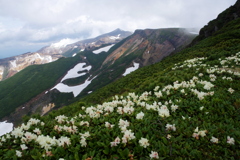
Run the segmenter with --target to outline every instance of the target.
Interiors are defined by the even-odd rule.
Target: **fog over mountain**
[[[189,1],[181,0],[171,0],[167,1],[159,0],[153,0],[145,1],[141,0],[117,1],[105,0],[101,1],[73,0],[55,0],[51,1],[43,0],[30,1],[24,0],[12,0],[6,1],[0,0],[0,58],[3,58],[28,52],[33,52],[44,46],[50,45],[66,38],[79,40],[94,37],[113,30],[116,28],[120,28],[127,31],[134,31],[135,29],[156,28],[178,27],[191,28],[195,27],[199,28],[206,24],[210,20],[216,18],[219,12],[220,12],[236,2],[236,0],[204,0],[200,1],[194,0]]]

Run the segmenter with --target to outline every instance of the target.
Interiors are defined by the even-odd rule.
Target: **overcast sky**
[[[64,38],[69,38],[79,40],[97,36],[101,34],[109,32],[117,28],[134,32],[135,29],[156,28],[179,27],[195,27],[200,28],[207,24],[210,20],[216,18],[218,14],[236,2],[236,0],[0,0],[0,58],[3,58],[21,54],[27,52],[33,52],[38,50],[42,47],[58,41]]]

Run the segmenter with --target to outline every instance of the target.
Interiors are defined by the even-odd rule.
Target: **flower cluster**
[[[193,135],[191,136],[197,139],[199,139],[199,136],[204,137],[206,136],[207,130],[200,130],[199,131],[198,126],[194,131]]]

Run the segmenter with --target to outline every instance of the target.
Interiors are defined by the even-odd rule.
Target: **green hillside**
[[[23,104],[39,94],[55,85],[56,81],[62,77],[66,72],[80,61],[80,57],[76,57],[72,58],[62,58],[57,61],[50,63],[42,65],[36,65],[30,66],[18,73],[14,76],[4,81],[0,81],[0,91],[1,89],[0,96],[0,119],[14,111],[16,107],[17,107]]]
[[[176,54],[168,57],[156,64],[142,68],[94,92],[75,103],[52,112],[45,116],[35,115],[24,119],[25,123],[15,129],[10,133],[0,137],[0,159],[86,159],[164,159],[240,159],[240,80],[240,17],[227,23],[211,36],[200,41],[191,47],[187,48]]]

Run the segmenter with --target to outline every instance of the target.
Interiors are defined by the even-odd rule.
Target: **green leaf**
[[[75,160],[79,160],[79,157],[78,152],[75,152],[74,155]]]
[[[109,148],[106,148],[103,150],[104,154],[108,154],[109,152]]]

